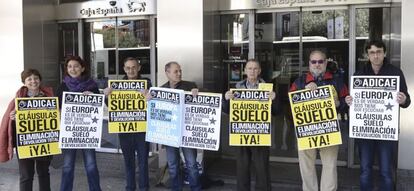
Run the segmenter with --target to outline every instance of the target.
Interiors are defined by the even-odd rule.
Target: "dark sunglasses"
[[[313,64],[322,64],[326,61],[324,60],[310,60],[310,63]]]

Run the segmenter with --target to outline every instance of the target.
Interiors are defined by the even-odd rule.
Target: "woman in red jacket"
[[[44,191],[50,191],[50,180],[49,167],[52,157],[50,156],[45,156],[43,157],[39,157],[24,159],[18,159],[20,179],[20,191],[29,191],[33,190],[33,180],[35,169],[38,175],[39,186],[39,190]],[[11,160],[13,155],[13,149],[16,145],[16,137],[15,114],[15,103],[13,98],[10,102],[1,122],[0,131],[0,162],[5,162]],[[32,69],[26,69],[21,74],[21,79],[24,85],[16,92],[16,98],[25,97],[49,97],[53,96],[53,88],[40,86],[41,78],[39,71]]]

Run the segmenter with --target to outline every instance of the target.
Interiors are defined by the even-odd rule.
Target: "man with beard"
[[[339,147],[340,146],[336,145],[317,149],[302,150],[298,152],[299,163],[302,180],[302,185],[303,191],[318,191],[318,181],[315,165],[317,150],[319,150],[321,160],[323,166],[321,178],[320,189],[322,191],[333,191],[337,190],[337,159]],[[310,53],[309,60],[309,71],[298,78],[291,86],[290,91],[293,91],[305,89],[315,90],[318,86],[333,85],[339,96],[335,96],[335,106],[338,107],[345,104],[344,99],[348,95],[348,90],[343,81],[337,78],[330,72],[326,70],[327,65],[326,54],[319,50],[315,50]]]

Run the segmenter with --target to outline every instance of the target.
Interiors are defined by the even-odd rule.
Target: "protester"
[[[251,164],[252,162],[256,170],[256,185],[255,183],[256,190],[262,190],[264,191],[271,190],[270,178],[269,165],[269,146],[239,146],[237,154],[237,191],[246,191],[250,190],[250,172]],[[247,79],[241,81],[236,84],[236,89],[258,89],[259,83],[266,83],[263,79],[259,77],[261,72],[261,67],[258,61],[252,59],[247,61],[244,71],[247,76]],[[225,94],[225,99],[229,100],[234,98],[233,92],[228,90]],[[270,97],[272,100],[275,98],[275,94],[272,90],[270,93]]]
[[[363,191],[369,191],[373,190],[373,174],[372,169],[374,164],[375,154],[376,152],[378,154],[378,158],[380,173],[380,190],[389,191],[394,190],[394,185],[392,171],[393,173],[393,164],[395,164],[395,158],[392,156],[396,147],[397,141],[360,139],[355,139],[359,149],[360,165],[360,189]],[[411,102],[403,72],[398,68],[386,62],[385,58],[386,52],[386,45],[381,41],[370,41],[365,47],[369,60],[367,64],[361,70],[356,72],[354,76],[400,76],[400,91],[397,95],[397,101],[402,108],[407,108]],[[347,96],[346,101],[347,105],[351,105],[353,100],[351,96]],[[393,120],[399,120],[398,118]]]
[[[50,191],[50,180],[49,167],[52,157],[50,156],[42,156],[44,157],[39,157],[23,159],[18,159],[19,171],[20,176],[19,181],[20,191],[29,191],[33,190],[33,181],[35,170],[35,168],[38,175],[39,190],[44,191]],[[16,115],[15,106],[15,101],[13,98],[10,102],[2,119],[0,130],[0,162],[5,162],[11,160],[13,155],[13,147],[16,147],[16,132],[15,113]],[[21,79],[24,85],[17,91],[15,98],[32,97],[49,97],[53,96],[53,88],[41,86],[41,81],[42,77],[38,71],[34,69],[26,69],[21,74]]]
[[[299,150],[298,155],[301,175],[302,179],[302,189],[305,191],[319,191],[318,180],[315,165],[317,151],[318,149],[322,163],[322,173],[320,183],[320,191],[333,191],[337,190],[337,160],[339,145],[331,146],[317,149]],[[336,77],[330,72],[326,70],[327,65],[326,54],[319,50],[313,50],[309,56],[309,71],[295,80],[289,91],[293,91],[305,89],[315,90],[318,86],[333,85],[336,91],[340,95],[335,97],[335,105],[337,108],[342,104],[344,104],[344,99],[348,92],[347,86],[343,82],[343,81]]]
[[[181,175],[180,162],[180,156],[179,151],[182,150],[184,157],[186,166],[188,170],[189,181],[190,187],[192,191],[197,191],[201,190],[200,176],[199,173],[196,160],[197,153],[196,149],[182,147],[181,149],[169,146],[165,146],[167,155],[167,160],[169,172],[170,180],[172,185],[171,190],[175,191],[182,190],[183,184]],[[168,62],[165,66],[165,73],[169,81],[167,82],[160,87],[166,88],[179,89],[187,91],[191,91],[193,95],[198,95],[198,90],[196,85],[194,82],[186,81],[182,80],[182,71],[180,66],[176,61]]]
[[[99,93],[99,90],[97,84],[90,76],[89,69],[89,65],[83,60],[77,56],[71,56],[66,59],[65,66],[65,73],[63,81],[56,91],[56,94],[59,98],[60,106],[62,101],[63,92],[81,92],[85,95],[95,93]],[[96,159],[95,149],[63,149],[62,150],[64,161],[62,171],[61,184],[60,191],[69,191],[73,190],[74,171],[76,158],[76,153],[78,150],[83,153],[84,164],[88,180],[89,188],[90,191],[101,191],[100,185],[99,174]]]
[[[139,174],[139,190],[144,191],[149,190],[148,160],[149,150],[149,144],[145,140],[145,132],[141,132],[139,133],[118,133],[121,148],[124,159],[126,175],[126,191],[132,191],[136,190],[136,184],[135,171],[136,167],[135,162],[135,154],[138,158]],[[124,60],[124,66],[123,68],[126,74],[123,78],[125,80],[143,80],[147,81],[147,88],[151,86],[151,81],[147,78],[142,78],[140,74],[141,66],[140,61],[135,58],[129,57]],[[113,90],[109,87],[104,90],[105,95],[108,96]]]

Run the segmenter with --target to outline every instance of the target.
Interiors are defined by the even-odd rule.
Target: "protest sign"
[[[60,148],[68,149],[73,148],[81,149],[82,148],[88,149],[95,148],[100,148],[103,117],[103,113],[104,95],[98,94],[93,94],[85,95],[81,93],[67,92],[63,92],[62,100],[61,119],[61,127],[59,143]]]
[[[181,129],[183,126],[183,117],[184,91],[175,89],[166,88],[162,88],[152,87],[150,90],[150,94],[152,98],[148,103],[147,114],[148,112],[147,125],[146,141],[170,146],[175,147],[180,147],[181,143]]]
[[[268,90],[250,89],[230,89],[234,95],[234,98],[230,100],[230,115],[229,142],[230,146],[271,146],[271,101]]]
[[[19,159],[31,158],[36,157],[60,154],[62,150],[58,147],[59,137],[59,119],[58,98],[54,97],[38,97],[34,98],[15,98],[16,110],[16,135],[17,150]]]
[[[293,92],[289,92],[289,96],[295,129],[298,145],[298,150],[304,150],[325,147],[342,144],[339,122],[338,123],[336,108],[334,98],[335,92],[336,92],[333,86],[330,85],[326,86],[321,86],[314,90],[301,90]]]
[[[273,89],[273,83],[259,83],[258,88],[258,89],[263,90],[272,91]]]
[[[197,96],[193,96],[190,92],[185,92],[185,120],[184,125],[182,129],[182,139],[181,146],[184,147],[201,149],[208,150],[213,150],[217,151],[219,149],[221,116],[221,105],[222,95],[213,93],[203,93],[199,92]]]
[[[350,123],[349,134],[351,138],[386,140],[398,141],[399,113],[399,105],[397,102],[397,93],[400,91],[399,86],[400,80],[399,76],[353,76],[351,79],[352,84],[350,92],[353,99],[353,101],[350,107],[350,117],[349,115]]]
[[[109,133],[123,133],[146,132],[146,117],[147,113],[146,106],[146,101],[145,97],[141,91],[147,89],[147,80],[110,80],[109,85],[112,89],[111,93],[108,100],[108,108],[109,112],[108,129]]]

